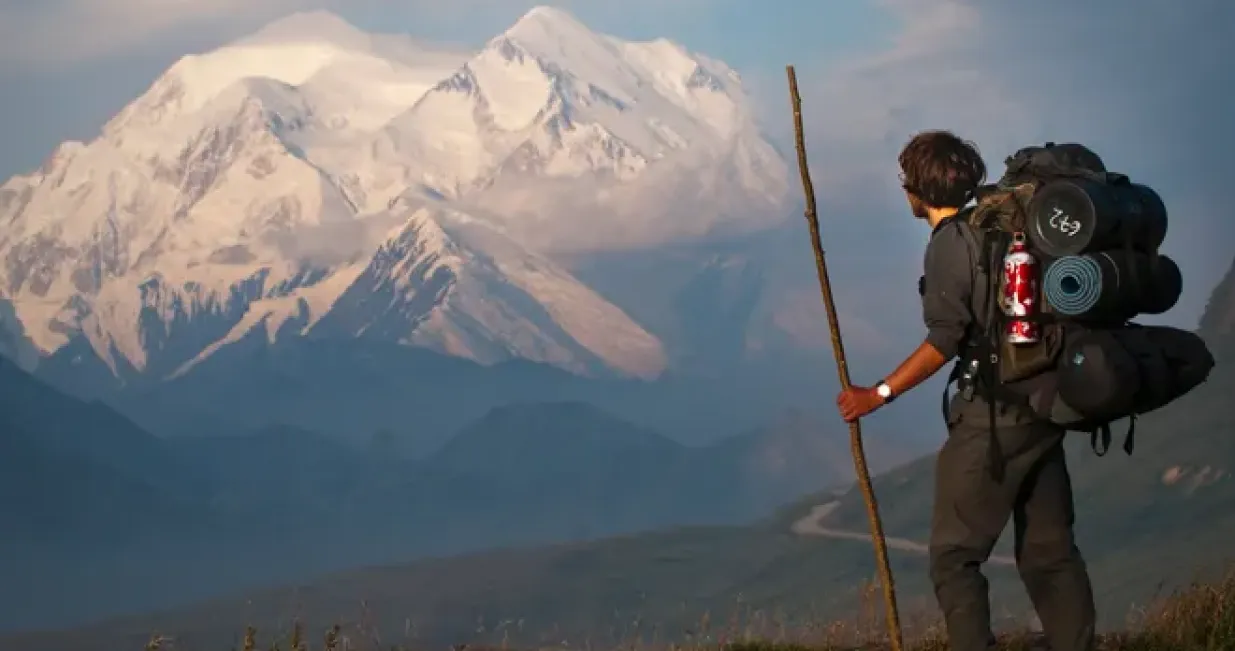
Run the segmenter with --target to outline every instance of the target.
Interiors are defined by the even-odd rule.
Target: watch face
[[[889,397],[892,393],[890,387],[886,384],[880,384],[877,388],[877,392],[880,396],[885,398]]]

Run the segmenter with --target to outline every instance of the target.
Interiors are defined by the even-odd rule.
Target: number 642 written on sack
[[[1082,223],[1078,220],[1072,220],[1061,208],[1055,207],[1052,212],[1052,215],[1049,220],[1049,225],[1059,231],[1070,237],[1076,236],[1082,228]]]

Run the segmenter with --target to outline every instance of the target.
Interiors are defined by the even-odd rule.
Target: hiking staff
[[[794,66],[788,65],[787,72],[793,111],[796,149],[805,198],[805,216],[809,227],[821,292],[826,311],[841,389],[849,389],[851,382],[822,246],[813,185],[810,176],[805,145],[801,109],[801,101]],[[860,423],[856,419],[849,424],[852,452],[859,486],[864,499],[870,524],[877,565],[884,596],[886,619],[892,651],[903,651],[903,641],[892,574],[889,562],[885,538],[863,446]]]

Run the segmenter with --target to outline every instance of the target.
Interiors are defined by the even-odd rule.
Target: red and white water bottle
[[[1008,321],[1005,335],[1008,342],[1014,344],[1028,344],[1037,343],[1040,339],[1039,325],[1031,319],[1037,314],[1039,292],[1038,261],[1027,249],[1024,233],[1016,233],[1004,258],[1003,309],[1005,314],[1012,318]]]

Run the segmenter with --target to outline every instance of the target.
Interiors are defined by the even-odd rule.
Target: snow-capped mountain
[[[670,238],[699,236],[721,227],[753,228],[766,224],[786,192],[785,165],[755,126],[736,73],[720,62],[689,53],[669,40],[633,43],[594,33],[560,10],[540,7],[527,14],[375,135],[369,147],[348,166],[358,202],[374,209],[410,186],[492,211],[505,227],[534,245],[548,250],[608,248],[661,243]]]
[[[37,170],[0,185],[0,299],[8,300],[19,329],[12,341],[28,341],[44,355],[87,346],[118,375],[174,376],[231,343],[290,336],[369,337],[426,347],[488,363],[519,357],[583,373],[606,370],[648,378],[664,370],[666,354],[657,338],[543,254],[638,246],[725,230],[758,229],[776,217],[787,186],[784,162],[760,135],[733,70],[664,40],[637,44],[594,33],[561,10],[541,7],[475,52],[427,47],[400,36],[365,34],[328,13],[297,14],[218,50],[180,60],[87,143],[66,142]]]

